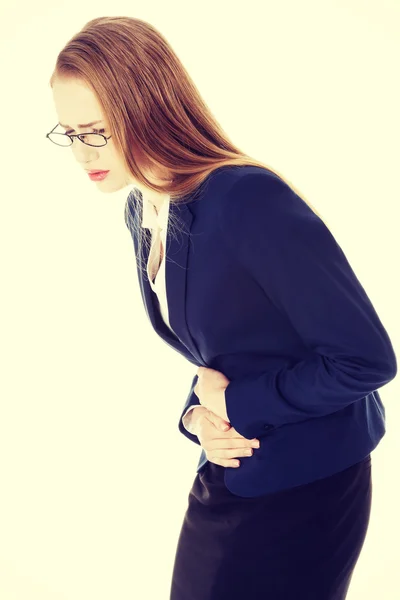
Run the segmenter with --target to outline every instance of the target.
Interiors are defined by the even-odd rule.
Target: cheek
[[[111,170],[112,169],[114,170],[122,173],[125,169],[125,165],[123,159],[117,154],[115,150],[111,149],[104,155],[104,163],[109,166],[107,167]]]

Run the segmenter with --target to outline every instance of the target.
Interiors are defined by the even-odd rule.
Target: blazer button
[[[273,429],[273,426],[268,424],[265,424],[264,427],[264,429],[268,430]]]

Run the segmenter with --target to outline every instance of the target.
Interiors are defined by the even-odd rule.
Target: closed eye
[[[105,129],[100,129],[98,130],[93,128],[92,131],[94,133],[98,133],[102,134],[105,133]],[[72,133],[73,133],[74,130],[67,130],[69,131],[64,132],[68,135]]]

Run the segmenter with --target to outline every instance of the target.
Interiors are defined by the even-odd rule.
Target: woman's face
[[[107,137],[111,135],[107,121],[104,116],[94,93],[84,82],[77,80],[67,80],[55,79],[52,89],[54,101],[59,122],[62,126],[57,131],[74,134],[94,132],[100,133]],[[117,153],[111,136],[104,147],[94,147],[83,143],[77,138],[73,138],[73,144],[69,147],[83,171],[109,171],[104,179],[93,182],[100,190],[107,193],[117,191],[133,183],[141,189],[145,186],[137,182],[127,170],[122,159]],[[88,124],[96,121],[100,121],[88,127],[78,127],[78,124]],[[155,182],[161,181],[146,173],[147,177]]]

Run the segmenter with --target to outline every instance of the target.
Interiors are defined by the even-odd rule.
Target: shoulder
[[[272,171],[255,165],[229,165],[215,170],[211,175],[213,182],[219,187],[220,191],[231,196],[237,195],[249,188],[253,191],[260,189],[265,192],[268,189],[271,193],[275,193],[288,186],[282,178]]]
[[[266,225],[266,218],[270,225],[276,224],[277,220],[290,220],[297,217],[316,218],[315,214],[308,204],[291,187],[284,179],[275,173],[265,168],[246,165],[242,167],[235,167],[230,171],[226,173],[222,183],[218,205],[219,209],[219,218],[240,222],[248,220],[253,222],[259,219]]]

